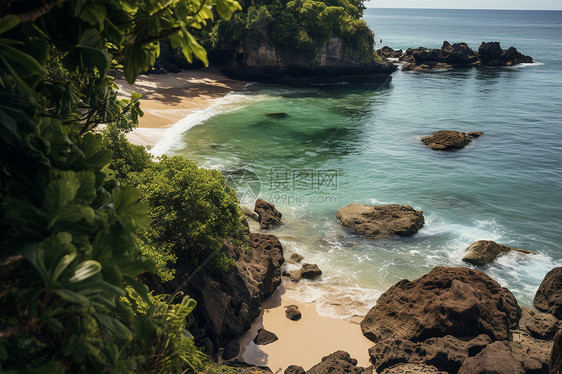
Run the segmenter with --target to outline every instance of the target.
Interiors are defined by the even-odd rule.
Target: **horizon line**
[[[366,8],[371,9],[400,9],[423,10],[478,10],[501,11],[562,11],[562,9],[522,9],[500,8],[439,8],[431,7],[423,8],[401,7],[394,7],[374,6],[370,6],[366,5]]]

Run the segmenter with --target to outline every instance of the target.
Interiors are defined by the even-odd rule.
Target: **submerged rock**
[[[300,319],[302,316],[301,312],[298,310],[298,306],[296,305],[290,305],[286,307],[285,313],[287,318],[294,321],[300,320]]]
[[[534,306],[540,311],[552,314],[558,319],[562,319],[562,267],[557,267],[548,272],[538,288],[534,298]]]
[[[280,119],[285,118],[289,116],[287,113],[281,112],[275,112],[271,113],[266,113],[266,116],[273,118],[275,118]]]
[[[423,144],[434,150],[446,151],[462,149],[471,142],[473,138],[482,136],[483,132],[469,132],[469,133],[450,130],[440,130],[429,136],[423,137],[421,140]]]
[[[278,211],[273,203],[270,203],[262,199],[256,199],[254,211],[256,212],[259,217],[260,229],[267,230],[276,228],[282,225],[282,214]]]
[[[486,334],[493,340],[507,339],[510,328],[515,328],[521,316],[521,309],[512,293],[481,271],[463,268],[436,267],[429,273],[414,281],[403,280],[394,285],[379,298],[376,306],[369,311],[361,323],[362,332],[368,338],[375,342],[390,338],[409,340],[413,342],[423,341],[430,338],[449,335],[464,339],[472,339],[482,334]]]
[[[358,367],[357,364],[357,360],[350,357],[350,354],[344,351],[338,351],[322,358],[322,361],[307,371],[307,374],[328,374],[326,373],[335,374],[371,374],[373,369]]]
[[[258,333],[254,339],[254,343],[258,345],[265,345],[270,344],[278,340],[278,339],[277,335],[273,333],[262,328],[258,330]]]
[[[533,252],[509,246],[498,244],[493,241],[482,240],[473,243],[468,247],[465,254],[462,259],[464,261],[473,265],[482,266],[494,261],[498,255],[512,251],[515,251],[527,254],[535,254]]]
[[[357,233],[373,239],[378,239],[389,238],[393,236],[409,236],[414,234],[422,228],[424,223],[423,211],[418,211],[407,205],[399,205],[373,206],[358,204],[351,204],[338,209],[336,216],[344,226]]]
[[[303,263],[301,270],[301,274],[302,278],[309,279],[313,279],[321,275],[323,273],[322,272],[317,265],[305,263],[304,265]]]

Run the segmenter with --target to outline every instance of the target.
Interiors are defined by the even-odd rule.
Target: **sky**
[[[562,0],[372,0],[364,3],[367,7],[382,8],[427,8],[450,9],[517,9],[528,10],[532,9],[543,10],[562,10]]]

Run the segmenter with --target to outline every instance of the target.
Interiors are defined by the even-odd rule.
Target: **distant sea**
[[[244,92],[233,94],[201,115],[187,118],[178,125],[176,135],[156,147],[161,152],[184,155],[204,166],[222,170],[247,204],[258,195],[275,203],[284,216],[285,226],[273,232],[281,238],[287,253],[302,253],[306,262],[316,263],[325,272],[320,282],[304,281],[287,289],[291,297],[317,302],[321,313],[341,317],[364,314],[384,291],[402,278],[415,279],[437,266],[469,266],[461,261],[464,251],[473,241],[487,239],[537,252],[537,256],[510,253],[481,269],[514,293],[521,305],[531,306],[534,293],[547,271],[562,264],[562,11],[529,11],[366,9],[364,18],[376,34],[377,48],[440,47],[443,41],[468,43],[476,51],[482,41],[499,41],[504,49],[512,46],[535,59],[535,64],[504,68],[483,68],[452,71],[395,73],[391,83],[383,87],[345,84],[299,88],[251,83]],[[426,226],[413,237],[375,241],[364,239],[343,229],[335,217],[338,208],[353,202],[369,204],[405,203],[425,212]],[[419,138],[441,128],[486,133],[464,150],[456,152],[437,152],[424,147]],[[266,113],[287,113],[287,117],[270,116]]]

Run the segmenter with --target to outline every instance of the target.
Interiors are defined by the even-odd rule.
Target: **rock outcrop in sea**
[[[262,199],[256,199],[255,206],[254,210],[258,217],[258,221],[260,224],[260,229],[265,230],[273,229],[278,227],[282,225],[282,215],[276,208],[274,204],[266,201]]]
[[[366,60],[356,54],[350,46],[341,38],[332,38],[321,47],[317,57],[312,59],[290,50],[279,51],[273,46],[258,40],[247,38],[238,45],[234,60],[226,67],[226,73],[233,78],[256,81],[303,84],[349,82],[364,82],[383,83],[390,80],[390,75],[397,69],[391,62]]]
[[[395,236],[406,236],[413,235],[423,227],[424,223],[423,211],[418,211],[407,205],[399,205],[395,204],[380,206],[374,206],[359,204],[350,204],[339,209],[336,216],[345,227],[357,233],[372,239],[378,239],[389,238]]]
[[[522,54],[514,46],[506,50],[502,49],[499,42],[483,42],[476,53],[465,43],[457,43],[451,44],[445,40],[440,49],[431,49],[420,47],[415,49],[409,48],[398,56],[399,51],[394,51],[393,49],[386,46],[378,50],[379,55],[385,58],[396,58],[405,63],[401,69],[405,71],[414,70],[424,70],[445,69],[464,68],[484,66],[512,66],[524,63],[533,63],[533,58]]]
[[[482,266],[494,261],[499,255],[513,251],[528,254],[534,254],[534,252],[529,251],[505,245],[499,244],[493,241],[485,240],[481,240],[471,244],[467,249],[465,254],[462,259],[464,261],[473,265]]]
[[[484,134],[481,132],[464,132],[449,130],[440,130],[432,134],[421,138],[422,143],[434,150],[445,151],[450,151],[462,149],[470,143],[473,138],[478,138]]]

